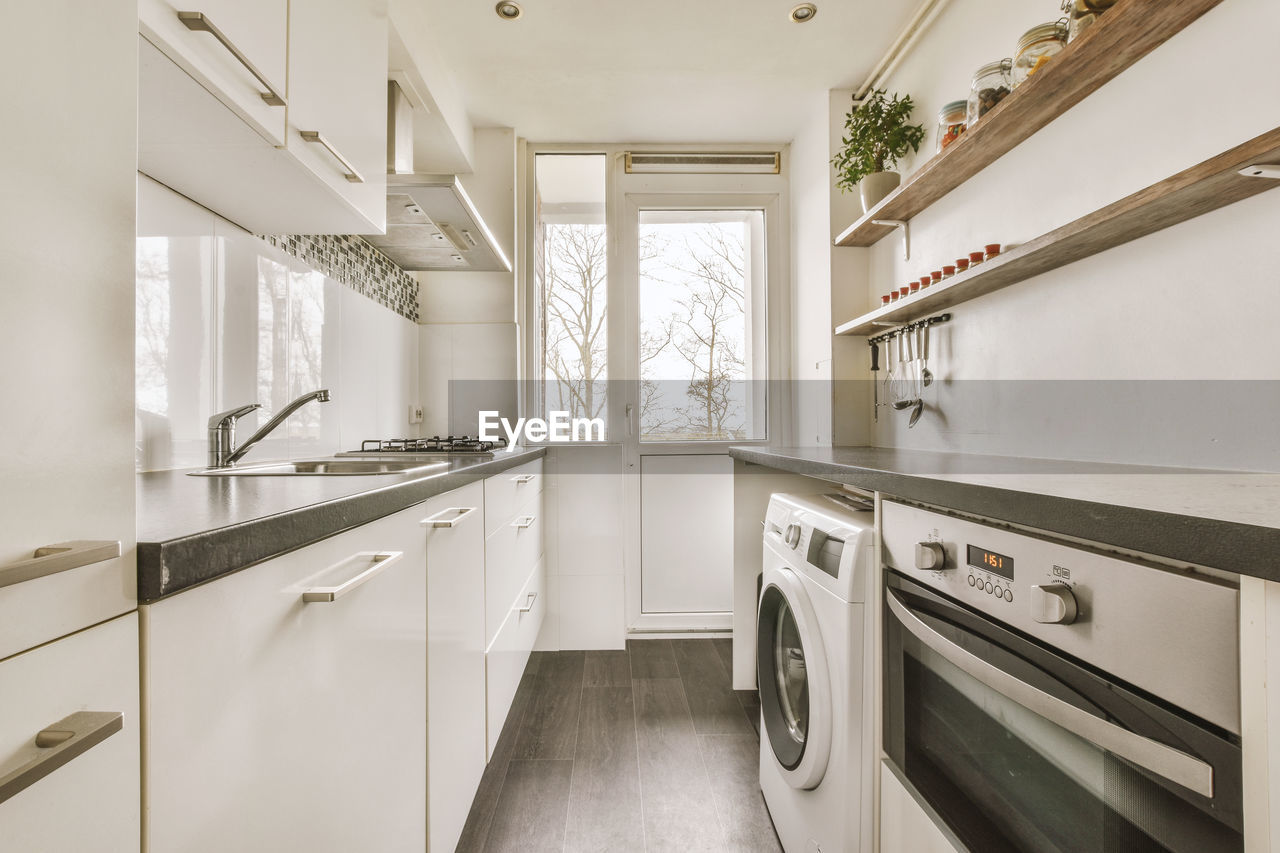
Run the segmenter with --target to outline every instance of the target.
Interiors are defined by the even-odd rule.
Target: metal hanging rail
[[[867,338],[868,345],[877,345],[912,330],[926,326],[931,326],[950,321],[953,316],[949,313],[943,313],[897,326],[892,330]]]

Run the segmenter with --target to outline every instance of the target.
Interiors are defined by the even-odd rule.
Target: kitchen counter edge
[[[417,505],[429,499],[546,455],[545,446],[503,452],[490,459],[465,458],[451,461],[451,470],[441,474],[384,478],[360,477],[362,489],[209,530],[199,530],[148,542],[140,535],[137,547],[137,595],[139,604],[148,604]],[[270,490],[272,481],[293,478],[253,477],[255,488]],[[191,478],[193,491],[208,478]],[[333,479],[335,491],[346,485],[338,478]],[[186,476],[181,472],[166,472],[173,476]]]
[[[773,448],[766,446],[734,446],[728,451],[733,458],[765,467],[844,484],[894,497],[993,519],[1142,554],[1280,582],[1280,528],[959,481],[954,478],[954,471],[945,471],[936,476],[895,466],[895,460],[911,455],[896,450],[872,448]],[[1149,473],[1159,469],[1080,463],[1091,472],[1110,469],[1118,473]],[[1072,464],[1023,459],[1031,469],[1040,466],[1065,470]],[[965,454],[931,454],[962,463],[971,459]],[[839,460],[840,453],[861,458],[856,462]]]

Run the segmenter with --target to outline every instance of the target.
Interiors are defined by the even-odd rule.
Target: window
[[[539,155],[535,159],[535,226],[533,250],[534,283],[538,305],[538,350],[541,360],[540,411],[566,411],[572,419],[607,419],[608,341],[608,231],[605,220],[606,159],[604,155]]]

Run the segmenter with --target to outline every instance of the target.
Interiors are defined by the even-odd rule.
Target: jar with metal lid
[[[973,75],[969,97],[967,103],[967,127],[973,127],[981,117],[993,108],[1012,91],[1011,72],[1012,60],[1007,58],[981,66]]]
[[[946,104],[939,112],[937,118],[936,145],[936,152],[940,152],[959,137],[966,130],[967,112],[967,100],[958,100]]]
[[[1027,31],[1019,40],[1012,67],[1012,85],[1015,89],[1038,71],[1066,46],[1068,38],[1068,18],[1063,18],[1059,20],[1039,25]]]
[[[1072,42],[1105,11],[1113,6],[1117,0],[1063,0],[1061,7],[1066,16],[1068,30],[1067,43]]]

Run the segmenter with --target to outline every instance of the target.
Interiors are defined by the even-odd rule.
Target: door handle
[[[387,552],[363,552],[356,554],[341,562],[369,561],[370,565],[339,585],[311,587],[303,591],[302,600],[306,603],[329,603],[337,600],[361,586],[399,560],[404,554],[399,551]]]
[[[283,95],[278,93],[262,72],[258,70],[244,53],[239,50],[219,28],[204,13],[196,11],[181,11],[177,13],[180,21],[192,32],[206,32],[213,36],[267,91],[260,94],[263,100],[270,106],[286,106],[287,103]]]
[[[538,592],[532,592],[527,595],[526,603],[525,606],[514,608],[519,613],[527,613],[531,611],[538,596]]]
[[[37,733],[33,741],[20,749],[11,762],[11,769],[0,768],[0,804],[19,793],[121,730],[123,725],[123,714],[119,712],[78,711],[64,718]]]
[[[305,141],[318,144],[325,148],[341,165],[344,172],[344,176],[349,183],[364,183],[364,179],[351,163],[335,148],[331,142],[318,131],[299,131],[301,138]]]
[[[895,590],[886,589],[886,602],[901,624],[922,643],[954,665],[989,688],[1070,732],[1167,780],[1209,798],[1214,796],[1213,766],[1191,755],[1118,726],[1040,690],[982,659],[939,633],[910,611]]]
[[[529,515],[531,516],[523,516],[516,519],[509,525],[519,530],[531,527],[536,521],[536,516]]]
[[[32,558],[17,561],[0,567],[0,588],[119,557],[121,553],[121,542],[109,540],[74,540],[41,547],[35,551]]]
[[[464,519],[477,509],[476,507],[449,507],[421,521],[420,526],[435,528],[452,528],[456,526]]]
[[[628,436],[633,435],[633,420],[634,406],[631,404],[626,404],[625,409],[626,431]]]

